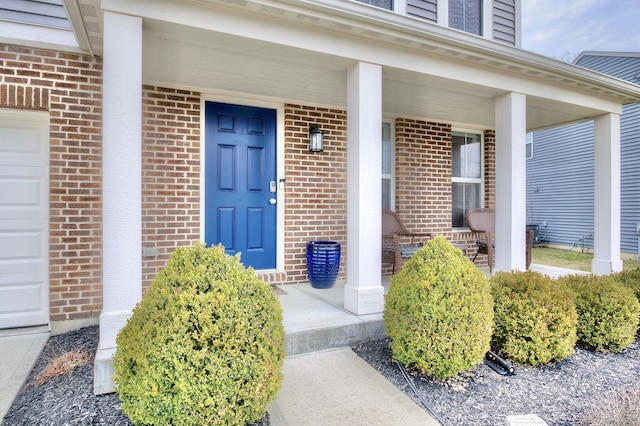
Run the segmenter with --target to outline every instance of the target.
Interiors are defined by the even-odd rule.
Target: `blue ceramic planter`
[[[333,287],[336,281],[338,274],[340,262],[340,244],[333,241],[311,241],[307,243],[306,258],[307,262],[308,278],[313,288],[321,289],[327,289]]]

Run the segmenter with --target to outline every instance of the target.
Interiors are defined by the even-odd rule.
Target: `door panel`
[[[240,253],[243,264],[258,269],[276,268],[276,206],[268,202],[277,195],[270,192],[270,182],[276,180],[276,110],[219,103],[207,102],[205,108],[205,237],[207,244],[223,243],[228,254]]]
[[[264,246],[264,238],[263,231],[265,228],[263,217],[264,213],[264,209],[260,208],[247,208],[248,213],[247,248],[249,250],[254,250],[259,249]]]
[[[20,112],[0,112],[0,328],[12,328],[45,325],[49,323],[48,231],[49,227],[48,199],[49,193],[47,176],[48,154],[48,123],[45,115]]]
[[[230,254],[236,252],[235,236],[234,229],[236,228],[235,213],[235,208],[218,208],[216,229],[218,234],[218,238],[216,242],[210,244],[222,243]],[[206,242],[210,242],[208,238]]]

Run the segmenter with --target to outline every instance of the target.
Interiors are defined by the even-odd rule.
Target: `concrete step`
[[[386,337],[382,313],[358,316],[344,309],[343,305],[344,283],[339,283],[330,289],[314,289],[308,283],[301,284],[278,286],[287,293],[278,296],[283,309],[283,322],[285,330],[286,352],[287,356],[295,355],[354,345],[368,341]]]
[[[356,345],[361,343],[386,337],[384,323],[382,319],[373,321],[342,325],[318,329],[303,330],[295,332],[286,332],[285,337],[286,347],[285,351],[287,356],[303,354],[330,349]]]

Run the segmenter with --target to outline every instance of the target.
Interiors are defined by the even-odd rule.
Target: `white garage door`
[[[0,329],[45,325],[49,324],[49,302],[48,241],[49,234],[48,215],[49,210],[48,165],[48,117],[46,113],[0,110]]]

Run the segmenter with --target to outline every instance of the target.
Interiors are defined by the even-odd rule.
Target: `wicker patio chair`
[[[432,238],[432,234],[428,233],[422,234],[409,233],[396,213],[386,209],[382,209],[382,262],[392,264],[392,273],[395,274],[396,268],[399,272],[403,263],[413,255],[418,250],[423,247],[424,243]]]
[[[470,230],[475,234],[477,251],[473,259],[474,264],[478,254],[486,254],[488,257],[488,263],[491,274],[492,272],[495,258],[494,255],[495,244],[494,240],[495,232],[495,210],[491,208],[475,208],[467,210],[466,217],[467,224]],[[526,230],[526,269],[529,269],[531,262],[531,255],[534,237],[534,230]]]
[[[476,240],[477,251],[472,261],[474,264],[478,254],[486,254],[488,257],[488,263],[491,273],[494,265],[494,244],[493,235],[495,231],[495,210],[487,208],[475,208],[467,210],[466,215],[467,225],[474,235]]]

